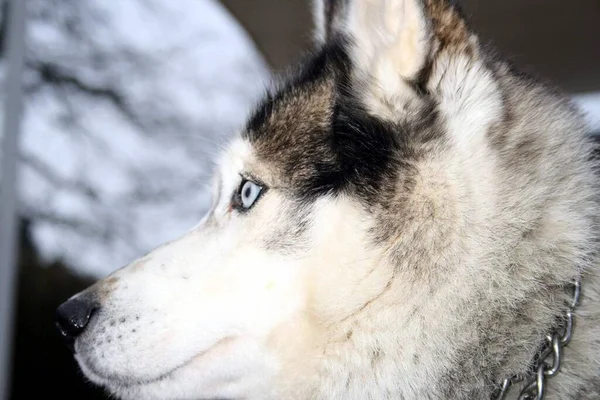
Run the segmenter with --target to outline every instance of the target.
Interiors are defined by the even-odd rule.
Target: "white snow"
[[[585,115],[587,119],[588,124],[591,130],[595,133],[600,133],[600,92],[588,92],[590,93],[585,93],[574,96],[574,102],[578,105]]]
[[[141,117],[139,122],[122,113],[110,100],[81,93],[68,86],[63,88],[43,87],[27,98],[21,140],[22,152],[26,161],[21,164],[20,184],[21,212],[34,219],[32,236],[47,260],[60,258],[81,272],[102,276],[124,265],[160,244],[181,234],[195,225],[209,206],[209,198],[203,185],[210,171],[211,159],[224,139],[238,130],[268,80],[267,68],[248,36],[218,2],[211,0],[121,0],[117,2],[88,0],[75,9],[49,11],[62,18],[74,14],[81,22],[81,35],[68,35],[57,22],[33,17],[28,30],[30,60],[52,62],[91,86],[114,86],[123,92],[128,105]],[[48,6],[39,1],[33,7],[34,13]],[[36,82],[36,75],[27,71],[27,82]]]

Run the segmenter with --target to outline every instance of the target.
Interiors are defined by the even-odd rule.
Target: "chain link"
[[[573,283],[573,294],[572,301],[565,315],[565,328],[562,335],[556,332],[546,338],[543,348],[536,361],[533,375],[527,379],[518,397],[519,400],[541,400],[544,398],[545,388],[547,379],[553,378],[560,370],[562,358],[562,349],[571,342],[574,323],[573,319],[575,310],[580,303],[581,293],[581,278],[579,275]],[[494,399],[497,400],[504,400],[512,386],[526,379],[523,377],[515,376],[504,380],[498,389],[498,393]]]

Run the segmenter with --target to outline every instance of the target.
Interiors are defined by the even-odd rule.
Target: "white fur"
[[[484,133],[495,123],[499,123],[502,117],[502,100],[500,90],[491,73],[481,60],[470,60],[466,55],[443,53],[436,61],[435,69],[428,88],[437,94],[441,100],[440,107],[448,121],[448,127],[456,144],[460,149],[469,152],[469,156],[474,156],[472,150],[481,151],[485,144]]]

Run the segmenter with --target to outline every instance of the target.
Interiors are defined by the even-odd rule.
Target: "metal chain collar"
[[[581,291],[581,278],[579,275],[573,283],[573,295],[571,304],[565,315],[566,326],[561,336],[556,330],[553,334],[548,335],[541,351],[534,364],[534,369],[535,373],[527,379],[518,397],[519,400],[542,400],[544,397],[546,380],[552,378],[560,371],[562,356],[562,349],[570,343],[572,336],[574,311],[580,303]],[[505,400],[511,386],[526,379],[525,377],[513,376],[513,377],[505,379],[499,389],[499,393],[494,400]],[[552,355],[552,359],[548,358]]]

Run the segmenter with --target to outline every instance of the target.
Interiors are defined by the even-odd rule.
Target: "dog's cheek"
[[[311,233],[314,243],[310,258],[306,262],[305,267],[311,276],[306,280],[311,283],[308,289],[311,312],[320,319],[323,324],[330,324],[343,319],[383,291],[393,275],[393,268],[382,261],[381,249],[373,245],[369,235],[371,227],[370,219],[356,202],[350,199],[340,198],[334,200],[324,199],[320,202]]]

